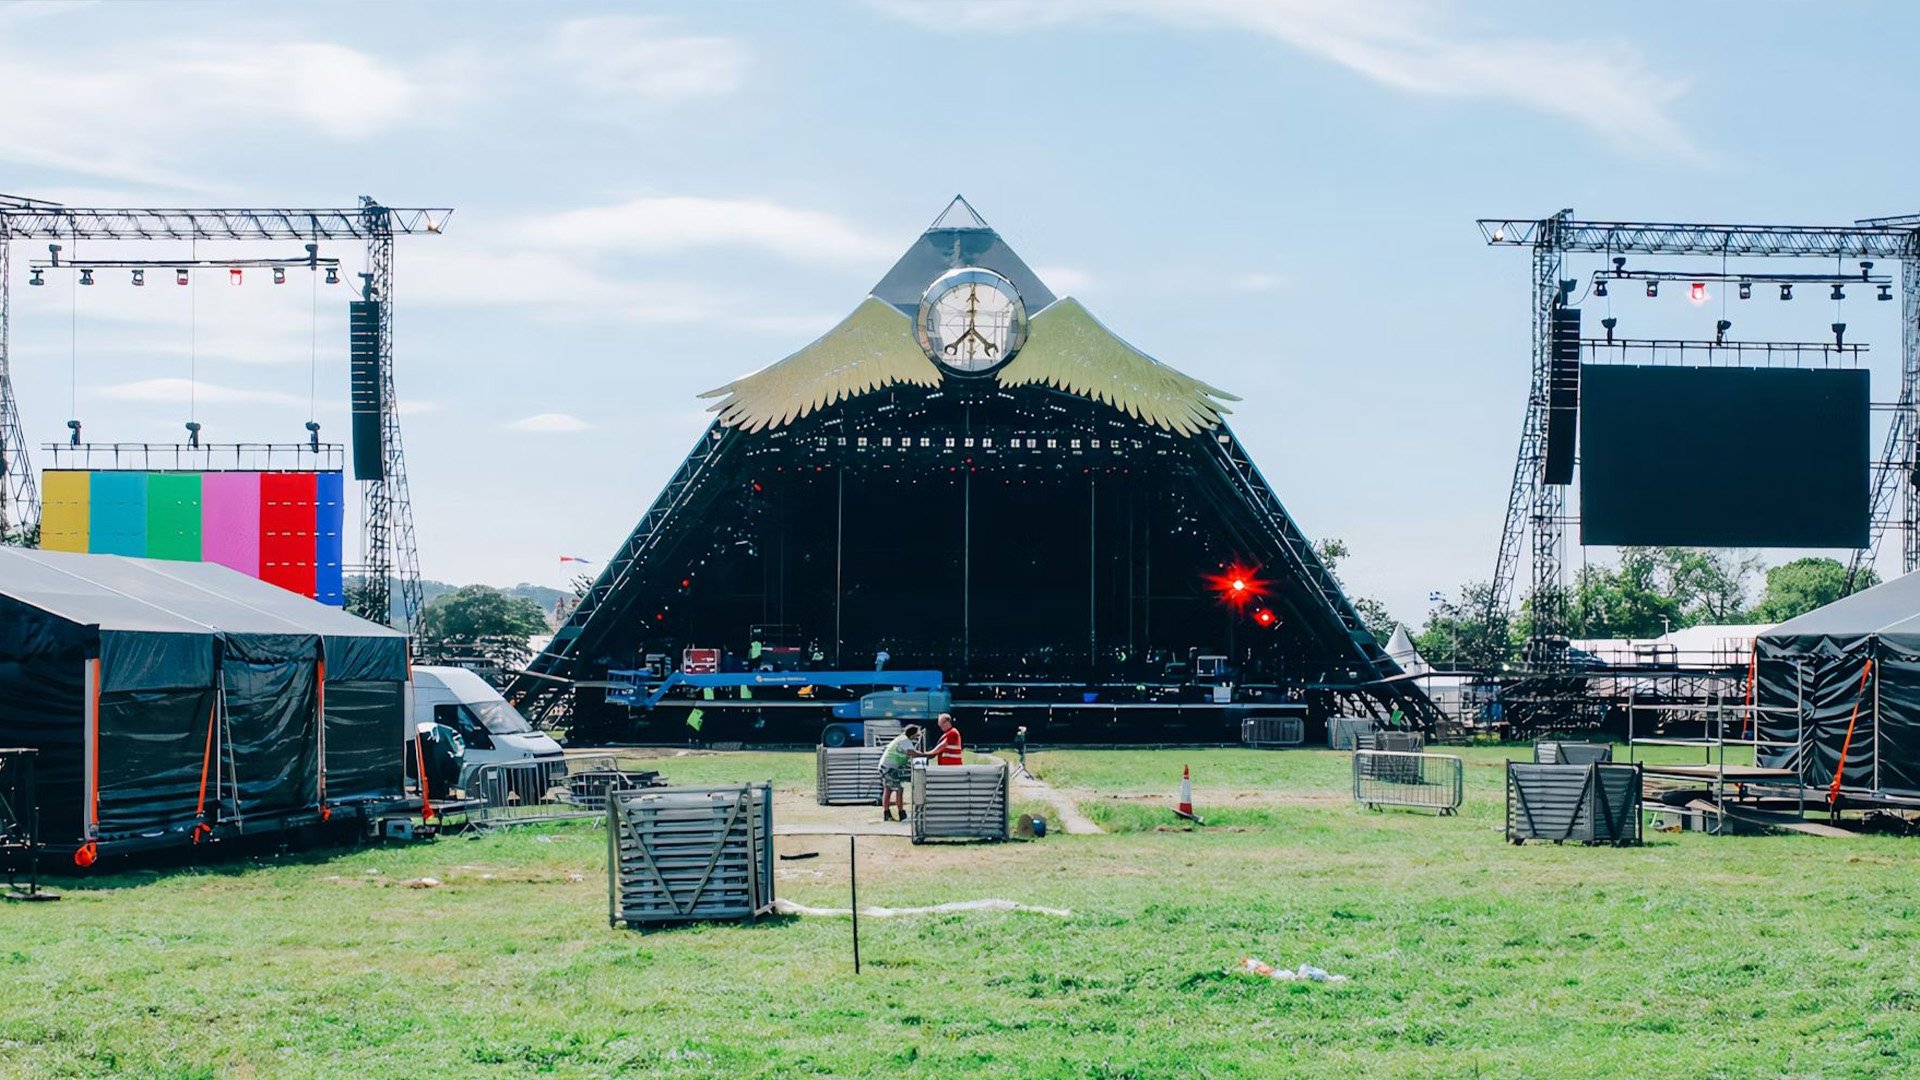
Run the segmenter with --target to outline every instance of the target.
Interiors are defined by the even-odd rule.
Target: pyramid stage
[[[690,650],[717,650],[721,670],[872,670],[875,666],[942,671],[970,740],[1003,740],[1024,725],[1032,742],[1137,743],[1237,741],[1244,717],[1360,711],[1426,721],[1433,708],[1378,645],[1224,420],[1233,397],[1145,355],[1105,328],[1077,299],[1057,296],[958,198],[843,322],[797,353],[708,394],[718,415],[547,649],[509,691],[533,717],[565,716],[576,741],[813,743],[831,705],[852,697],[810,687],[670,699],[649,710],[606,701],[608,671],[677,668]]]

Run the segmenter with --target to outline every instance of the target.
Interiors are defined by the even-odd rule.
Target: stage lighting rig
[[[1752,296],[1752,282],[1744,280],[1738,283],[1738,298],[1742,300],[1749,300]]]
[[[1657,298],[1659,283],[1657,279],[1650,279],[1646,281],[1645,290],[1647,298]]]
[[[1779,299],[1783,301],[1789,301],[1793,299],[1792,283],[1781,283]]]
[[[1731,329],[1732,324],[1731,321],[1723,318],[1717,321],[1716,326],[1715,344],[1724,344],[1727,332]]]

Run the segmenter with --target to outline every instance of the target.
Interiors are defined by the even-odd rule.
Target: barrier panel
[[[1328,719],[1328,747],[1337,750],[1353,750],[1357,748],[1356,741],[1359,736],[1372,732],[1374,720],[1367,717],[1357,717],[1335,716]]]
[[[1356,802],[1370,809],[1386,806],[1400,806],[1433,809],[1444,815],[1451,815],[1462,805],[1464,793],[1463,760],[1457,756],[1386,750],[1356,750],[1352,770],[1353,797]]]
[[[848,804],[880,804],[882,800],[882,784],[879,763],[884,751],[884,747],[833,747],[819,746],[816,751],[816,800],[821,805]]]
[[[762,783],[722,788],[662,788],[613,793],[607,802],[609,854],[609,923],[631,927],[677,922],[751,919],[770,911],[774,901],[771,784]]]
[[[472,766],[463,776],[463,789],[472,805],[468,820],[477,827],[489,827],[598,817],[605,813],[610,793],[645,789],[657,781],[657,772],[625,772],[611,755]]]
[[[1642,842],[1640,807],[1643,775],[1638,763],[1542,764],[1509,762],[1507,772],[1507,840],[1517,843],[1532,839],[1589,844],[1631,845]]]
[[[1424,735],[1418,732],[1390,730],[1359,733],[1355,737],[1355,751],[1384,751],[1402,755],[1419,754],[1424,751]],[[1363,769],[1370,770],[1366,778],[1417,784],[1418,763],[1403,758],[1382,756],[1364,759]],[[1407,774],[1401,778],[1394,776],[1394,769]]]
[[[903,721],[882,719],[863,720],[863,741],[865,747],[883,747],[903,731],[904,725]]]
[[[915,765],[911,786],[911,839],[916,845],[930,839],[1006,840],[1009,836],[1009,768],[1004,764],[963,766]]]
[[[1565,764],[1584,765],[1596,762],[1612,762],[1612,745],[1599,743],[1544,740],[1535,742],[1533,747],[1534,763],[1543,764]]]
[[[1298,746],[1304,743],[1305,724],[1301,718],[1294,716],[1252,717],[1242,720],[1241,733],[1243,743],[1251,747],[1288,746]]]

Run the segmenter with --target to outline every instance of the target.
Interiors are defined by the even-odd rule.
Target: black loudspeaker
[[[349,333],[350,339],[350,394],[353,468],[355,479],[364,481],[384,479],[384,457],[382,451],[381,428],[384,401],[379,359],[381,301],[350,301]]]
[[[1550,322],[1548,377],[1548,402],[1546,450],[1542,479],[1545,484],[1563,486],[1572,484],[1575,467],[1579,396],[1581,313],[1577,308],[1563,308],[1554,309]]]

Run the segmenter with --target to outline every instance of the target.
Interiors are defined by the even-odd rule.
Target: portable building
[[[70,851],[84,864],[103,854],[297,827],[402,798],[408,655],[406,636],[216,564],[0,548],[0,744],[38,748],[41,837],[55,852]]]

